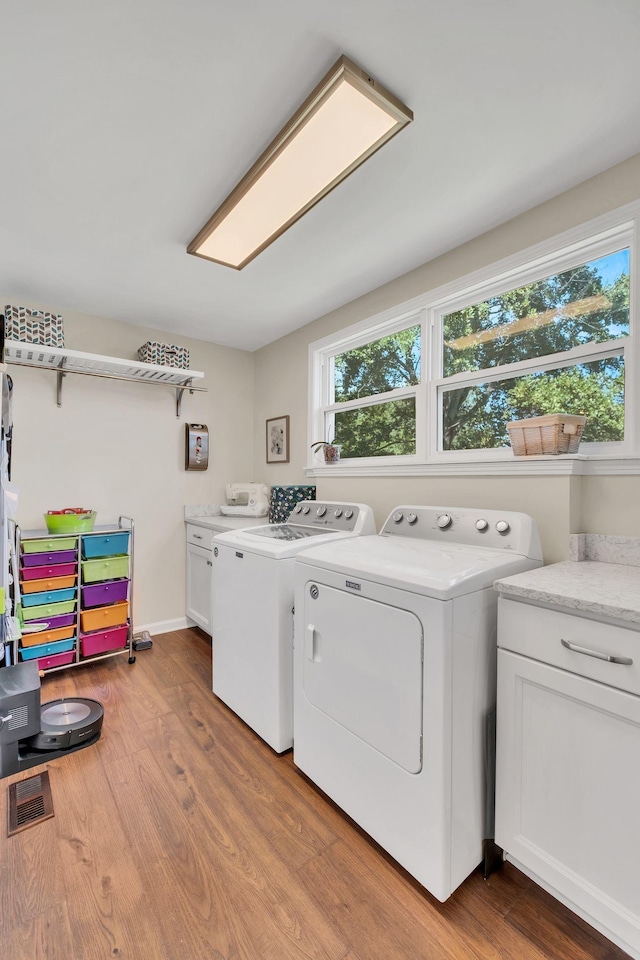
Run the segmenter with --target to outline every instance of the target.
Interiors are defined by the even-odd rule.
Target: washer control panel
[[[285,523],[301,526],[311,526],[328,530],[364,532],[370,534],[376,532],[371,508],[366,505],[355,503],[323,502],[315,501],[303,501],[296,504]]]
[[[536,559],[542,559],[536,521],[528,515],[509,511],[495,511],[482,508],[455,508],[432,506],[402,505],[392,510],[381,531],[381,535],[403,537],[486,547],[511,551]]]

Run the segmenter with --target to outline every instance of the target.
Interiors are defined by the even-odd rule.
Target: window
[[[414,473],[419,465],[512,460],[507,429],[509,421],[558,412],[588,416],[579,454],[613,457],[635,455],[633,404],[634,371],[639,365],[633,335],[634,216],[640,211],[639,203],[477,275],[466,278],[311,347],[312,409],[312,441],[325,439],[342,445],[341,462],[366,468],[407,467]]]

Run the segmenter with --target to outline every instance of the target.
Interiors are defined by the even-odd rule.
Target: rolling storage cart
[[[54,535],[42,530],[21,532],[17,527],[17,552],[19,558],[23,616],[25,623],[47,623],[46,629],[35,633],[23,633],[18,650],[19,660],[36,659],[41,670],[51,671],[128,653],[129,663],[135,663],[133,648],[133,608],[134,520],[121,515],[116,526],[100,526],[87,533]]]

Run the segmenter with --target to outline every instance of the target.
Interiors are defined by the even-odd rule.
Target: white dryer
[[[282,752],[292,747],[292,681],[294,569],[296,555],[313,544],[375,534],[375,523],[371,507],[358,503],[306,501],[297,504],[285,523],[256,526],[219,535],[213,539],[213,692],[277,752]]]
[[[296,560],[294,679],[294,763],[439,900],[444,901],[482,860],[486,806],[486,723],[495,703],[497,597],[492,586],[497,578],[541,565],[542,559],[536,523],[525,514],[425,506],[401,506],[392,511],[380,534],[311,548]]]

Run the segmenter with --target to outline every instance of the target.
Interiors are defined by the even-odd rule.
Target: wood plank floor
[[[48,764],[56,816],[13,837],[0,836],[0,956],[5,960],[101,960],[115,957],[130,960],[450,960],[623,960],[624,954],[508,864],[485,881],[477,872],[444,904],[437,902],[295,769],[290,753],[279,758],[211,693],[211,646],[206,636],[196,629],[163,635],[130,666],[124,656],[44,677],[41,701],[75,695],[98,699],[106,709],[100,743]],[[3,802],[6,808],[8,784],[34,774],[39,767],[4,780]]]

